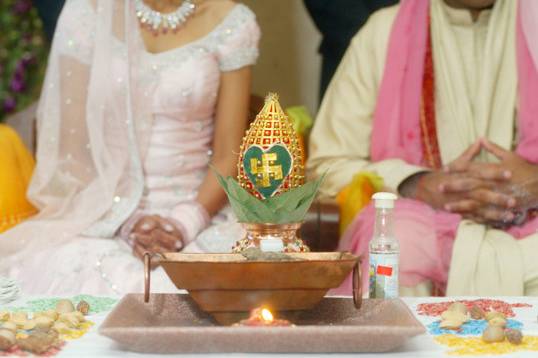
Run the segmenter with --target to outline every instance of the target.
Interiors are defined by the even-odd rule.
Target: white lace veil
[[[46,77],[38,109],[38,138],[37,165],[28,193],[29,199],[41,210],[38,216],[0,235],[0,275],[21,258],[27,259],[32,256],[13,254],[34,252],[82,236],[112,237],[122,223],[136,209],[143,190],[143,176],[141,164],[148,141],[151,117],[144,102],[153,85],[150,78],[145,78],[138,64],[143,47],[132,0],[68,0],[59,20],[49,59]]]

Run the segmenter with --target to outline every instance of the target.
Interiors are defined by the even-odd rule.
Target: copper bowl
[[[325,295],[329,289],[338,287],[353,269],[353,294],[356,309],[360,308],[362,297],[360,279],[359,257],[348,253],[329,252],[325,253],[288,253],[295,261],[247,261],[245,257],[239,254],[193,254],[169,253],[152,257],[161,265],[178,289],[185,289],[202,310],[209,313],[221,324],[228,325],[247,317],[250,310],[263,306],[279,312],[312,309]],[[151,254],[147,253],[145,257],[145,300],[149,302]]]

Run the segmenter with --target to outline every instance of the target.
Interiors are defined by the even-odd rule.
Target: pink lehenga
[[[139,214],[157,214],[167,217],[178,211],[194,218],[200,206],[195,200],[200,185],[208,173],[213,138],[215,110],[221,73],[254,64],[258,55],[259,30],[253,13],[245,5],[237,4],[209,34],[184,46],[154,55],[145,50],[132,1],[74,0],[66,3],[58,23],[38,111],[38,139],[37,166],[28,194],[31,200],[41,211],[37,217],[0,236],[0,274],[16,279],[27,294],[55,294],[78,293],[108,294],[142,291],[142,263],[133,256],[129,243],[117,237],[122,225]],[[193,241],[186,247],[187,251],[228,252],[243,232],[226,207],[207,224],[190,229]],[[152,276],[155,291],[172,291],[176,290],[159,267]]]

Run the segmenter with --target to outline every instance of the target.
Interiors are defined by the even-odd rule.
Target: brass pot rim
[[[285,230],[299,229],[302,226],[303,222],[288,223],[284,224],[264,223],[254,223],[240,222],[240,223],[245,229],[250,230],[248,229],[259,230],[272,230],[276,229]]]

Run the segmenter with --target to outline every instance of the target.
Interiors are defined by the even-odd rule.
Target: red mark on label
[[[383,266],[379,265],[377,267],[377,274],[379,275],[388,276],[392,276],[392,271],[393,271],[392,267],[387,266]]]

